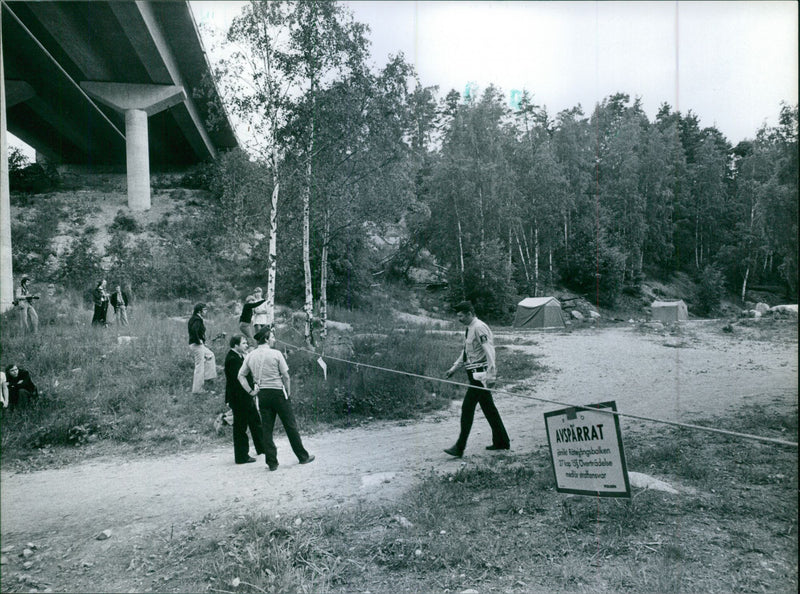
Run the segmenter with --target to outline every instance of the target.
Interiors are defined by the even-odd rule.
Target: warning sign
[[[630,489],[622,442],[618,416],[600,411],[605,410],[616,411],[616,403],[612,401],[583,407],[573,407],[545,413],[544,417],[557,488],[558,492],[605,497],[630,497]]]

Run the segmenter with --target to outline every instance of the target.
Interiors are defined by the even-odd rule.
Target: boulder
[[[569,313],[574,319],[579,320],[583,320],[584,318],[583,314],[579,311],[577,310],[573,310]]]
[[[328,330],[335,330],[335,331],[348,333],[353,331],[352,326],[348,323],[339,322],[333,321],[329,319],[326,323]]]
[[[769,311],[770,307],[767,303],[760,302],[755,305],[754,309],[760,313],[762,315],[768,311]]]
[[[601,317],[601,314],[596,311],[592,310],[589,310],[589,316],[594,319],[597,319]]]
[[[798,317],[798,304],[783,304],[771,307],[769,311],[774,315],[777,314],[781,316],[792,317]]]

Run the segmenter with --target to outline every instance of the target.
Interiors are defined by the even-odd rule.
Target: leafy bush
[[[193,169],[182,176],[179,182],[180,187],[188,189],[193,189],[210,190],[213,177],[216,166],[209,165],[207,162],[194,167]]]
[[[53,199],[48,199],[48,208],[32,209],[24,215],[14,218],[11,225],[13,267],[16,272],[45,277],[47,257],[52,253],[52,241],[57,233],[59,221],[63,213],[63,207],[61,203]]]
[[[109,232],[120,231],[131,233],[136,233],[140,231],[141,227],[134,217],[123,210],[119,210],[111,224],[108,228]]]
[[[696,313],[706,316],[711,315],[718,311],[725,291],[723,276],[722,272],[717,268],[713,266],[706,266],[703,270],[698,281],[698,285],[695,309]]]
[[[59,185],[60,178],[56,169],[52,166],[43,166],[37,163],[22,167],[14,171],[9,171],[9,182],[11,191],[33,194],[39,194],[51,191]]]
[[[72,241],[61,260],[57,275],[58,279],[64,286],[85,292],[84,297],[89,298],[98,280],[105,275],[101,266],[101,257],[97,252],[94,245],[92,228],[89,228],[81,235]]]

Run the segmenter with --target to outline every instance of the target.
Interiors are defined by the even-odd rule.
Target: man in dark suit
[[[257,455],[265,452],[263,441],[263,433],[260,416],[255,404],[254,398],[245,390],[238,380],[238,374],[243,362],[248,346],[247,338],[242,335],[235,335],[230,340],[230,349],[226,357],[224,365],[226,380],[225,400],[233,412],[233,435],[235,462],[241,464],[256,462],[255,458],[249,456],[249,442],[247,434],[248,426],[254,443]]]

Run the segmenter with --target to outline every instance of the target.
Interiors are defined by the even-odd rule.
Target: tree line
[[[252,243],[255,267],[284,298],[303,297],[308,337],[314,303],[324,320],[328,300],[352,300],[370,279],[364,220],[379,225],[403,221],[410,233],[390,265],[389,273],[402,274],[426,250],[447,267],[452,300],[471,298],[485,315],[502,315],[513,297],[546,293],[565,285],[604,305],[612,305],[623,290],[635,290],[645,274],[664,276],[680,270],[744,296],[749,285],[779,284],[797,293],[798,106],[782,105],[778,126],[758,129],[754,139],[732,145],[716,127],[702,127],[696,114],[677,112],[664,102],[651,122],[637,99],[621,92],[605,98],[586,115],[580,105],[552,114],[525,91],[515,109],[508,106],[501,90],[493,86],[465,97],[453,90],[439,99],[437,87],[422,87],[401,53],[375,72],[368,65],[367,28],[337,3],[254,2],[245,7],[226,35],[231,53],[216,71],[216,82],[234,118],[248,126],[248,158],[240,155],[219,195],[231,211],[232,232]]]
[[[188,185],[211,188],[214,203],[189,218],[162,221],[154,231],[163,237],[157,244],[130,234],[131,218],[120,213],[106,251],[113,273],[126,277],[145,295],[189,297],[203,291],[232,292],[245,281],[265,285],[268,302],[302,303],[306,315],[305,334],[310,341],[313,315],[326,321],[328,302],[355,306],[376,277],[404,278],[412,266],[431,253],[446,271],[451,302],[472,299],[481,315],[502,319],[518,297],[543,295],[567,286],[601,305],[613,305],[623,292],[635,294],[644,276],[666,277],[679,271],[694,276],[707,296],[700,305],[710,310],[724,289],[744,301],[749,286],[780,285],[789,296],[797,293],[798,148],[798,106],[781,105],[777,126],[764,126],[734,147],[716,127],[703,127],[694,112],[680,113],[664,102],[651,122],[638,99],[621,92],[605,98],[587,114],[580,105],[552,114],[528,91],[510,108],[501,89],[493,86],[463,94],[420,85],[413,68],[400,53],[378,68],[370,66],[368,30],[337,2],[272,1],[247,3],[221,42],[226,57],[215,66],[213,80],[223,100],[211,113],[227,112],[242,130],[242,148],[221,156],[216,163],[187,176]],[[89,232],[66,252],[57,277],[75,284],[101,272]],[[30,270],[38,263],[19,260],[56,232],[55,215],[43,213],[44,220],[32,226],[19,221],[14,228],[16,268]],[[408,234],[390,261],[376,265],[368,235],[386,225],[402,223]]]

